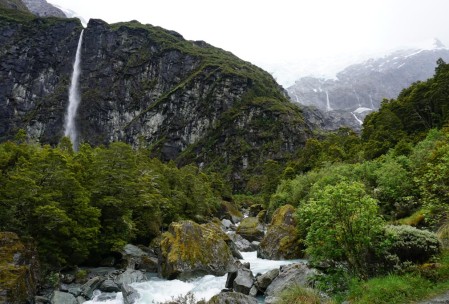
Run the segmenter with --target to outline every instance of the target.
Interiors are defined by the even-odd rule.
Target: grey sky
[[[137,20],[177,31],[187,39],[194,40],[204,40],[211,44],[232,52],[243,59],[261,66],[275,75],[282,84],[287,85],[294,79],[307,74],[318,74],[329,75],[348,63],[390,50],[399,48],[430,45],[433,38],[439,38],[444,44],[449,44],[449,1],[445,0],[272,0],[230,0],[224,1],[202,0],[130,0],[123,1],[107,0],[48,0],[50,2],[77,12],[86,19],[99,18],[111,23],[121,21]]]

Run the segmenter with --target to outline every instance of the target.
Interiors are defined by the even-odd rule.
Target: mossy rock
[[[240,235],[249,241],[261,241],[264,236],[264,230],[262,225],[257,217],[248,217],[243,219],[237,229],[236,233]]]
[[[277,209],[273,215],[272,220],[269,226],[266,234],[259,247],[257,255],[261,258],[276,260],[290,259],[294,259],[303,257],[302,244],[300,237],[297,230],[297,223],[294,216],[295,212],[295,208],[290,205],[286,205]]]
[[[249,207],[249,216],[252,217],[256,217],[261,211],[265,209],[263,205],[261,204],[254,204]]]
[[[24,244],[15,233],[9,232],[0,232],[0,303],[31,303],[36,293],[39,276],[39,266],[36,257],[35,248],[30,248],[31,244]]]
[[[227,244],[229,237],[215,224],[211,223],[200,225],[190,221],[173,222],[169,227],[168,232],[164,233],[161,243],[161,273],[163,277],[171,279],[187,279],[198,276],[210,274],[218,276],[222,276],[228,272],[235,270],[234,261],[231,250]]]
[[[226,201],[222,201],[220,208],[218,212],[219,213],[218,215],[220,219],[227,218],[225,219],[231,220],[234,224],[241,221],[243,219],[243,215],[233,203]]]

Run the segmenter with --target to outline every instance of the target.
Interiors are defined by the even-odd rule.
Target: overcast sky
[[[223,1],[201,0],[48,0],[48,2],[73,10],[86,19],[93,18],[100,18],[110,23],[122,21],[136,20],[179,32],[188,40],[203,40],[213,45],[230,51],[241,58],[258,65],[270,72],[286,87],[295,79],[308,74],[321,75],[330,75],[348,63],[390,50],[400,48],[429,45],[434,38],[438,38],[445,44],[449,44],[449,0],[229,0]]]

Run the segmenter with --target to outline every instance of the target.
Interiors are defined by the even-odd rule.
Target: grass
[[[446,250],[438,256],[435,263],[421,265],[411,273],[400,275],[393,274],[381,277],[377,277],[366,281],[353,281],[350,286],[348,299],[350,303],[370,304],[405,303],[412,303],[419,300],[428,299],[449,290],[449,251]]]
[[[310,288],[306,288],[299,285],[295,285],[285,290],[279,295],[279,300],[275,304],[320,304],[325,303],[327,304],[336,303],[329,299],[323,299],[316,290]]]

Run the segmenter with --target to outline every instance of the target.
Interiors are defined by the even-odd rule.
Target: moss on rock
[[[266,234],[260,245],[258,252],[258,257],[275,260],[299,258],[303,257],[301,242],[297,229],[297,224],[294,216],[295,210],[293,206],[289,205],[285,205],[277,209],[273,215],[272,220],[269,226]]]
[[[190,221],[172,222],[167,233],[163,234],[161,244],[162,263],[161,264],[162,276],[171,279],[176,278],[185,279],[196,276],[208,274],[217,275],[223,275],[234,269],[234,260],[231,251],[226,242],[230,238],[216,225],[211,223],[200,225]]]
[[[16,234],[11,232],[0,232],[0,303],[32,303],[37,288],[38,274],[39,266],[36,259],[35,250],[24,245]]]
[[[263,226],[262,225],[257,217],[248,217],[243,219],[238,227],[236,232],[244,238],[250,241],[261,241],[264,236]]]

